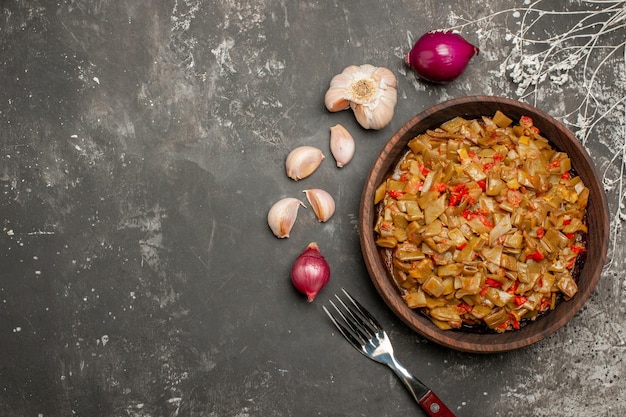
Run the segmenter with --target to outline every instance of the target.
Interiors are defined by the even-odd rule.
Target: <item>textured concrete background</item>
[[[394,374],[357,354],[334,330],[320,307],[332,293],[345,286],[372,310],[388,330],[400,359],[460,416],[622,416],[626,414],[624,256],[622,175],[624,144],[624,2],[571,2],[443,1],[307,1],[229,0],[117,1],[97,0],[41,1],[0,1],[0,222],[0,415],[33,417],[162,416],[260,417],[279,416],[389,416],[422,415]],[[492,94],[519,98],[557,116],[579,134],[605,179],[612,220],[610,260],[595,293],[583,309],[565,328],[534,346],[505,354],[477,356],[444,349],[417,336],[386,309],[370,282],[360,254],[357,225],[360,192],[371,163],[386,140],[410,117],[441,100],[472,94]],[[349,64],[388,66],[398,77],[399,100],[392,124],[378,132],[362,130],[349,112],[329,114],[322,101],[330,79]],[[522,70],[539,62],[532,47],[518,54],[519,39],[544,39],[569,31],[582,16],[571,11],[615,7],[623,14],[577,64],[566,60],[559,70],[533,87]],[[402,64],[402,56],[420,34],[437,28],[455,28],[481,49],[461,78],[444,87],[423,83]],[[316,186],[334,194],[338,209],[330,223],[318,224],[310,209],[301,210],[290,240],[276,240],[266,225],[267,210],[277,200]],[[317,241],[332,267],[331,283],[311,305],[291,288],[288,273],[294,259],[310,241]],[[284,159],[291,148],[305,143],[323,148],[327,158],[315,175],[296,184],[284,175]],[[330,125],[344,124],[357,139],[357,155],[347,167],[337,170],[327,149]]]

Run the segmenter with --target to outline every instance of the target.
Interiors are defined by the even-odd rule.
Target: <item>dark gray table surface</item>
[[[624,2],[472,1],[202,1],[8,0],[0,2],[0,266],[0,415],[32,417],[163,416],[249,417],[254,416],[391,416],[424,415],[392,372],[360,356],[337,334],[321,308],[331,295],[344,286],[372,310],[389,332],[401,361],[439,394],[458,416],[625,416],[626,284],[624,274],[624,100],[626,79],[624,61]],[[371,284],[359,249],[358,206],[365,176],[384,142],[414,114],[445,99],[476,94],[504,95],[534,104],[567,124],[585,144],[605,182],[612,224],[609,260],[599,284],[583,310],[557,333],[530,347],[504,354],[474,355],[439,347],[414,333],[388,310]],[[398,104],[391,124],[378,132],[360,129],[350,111],[330,114],[322,101],[330,79],[348,65],[366,63],[389,68],[398,77]],[[403,56],[421,33],[438,28],[456,29],[482,50],[459,79],[447,85],[425,84],[403,65]],[[302,195],[306,188],[324,188],[336,198],[337,210],[330,222],[318,224],[310,209],[301,209],[290,239],[278,240],[265,223],[268,208],[281,197]],[[289,269],[296,256],[312,241],[316,241],[332,267],[331,282],[310,305],[290,284]],[[284,175],[284,158],[293,147],[306,144],[321,147],[327,157],[316,174],[297,183]],[[335,167],[328,148],[329,127],[339,122],[352,132],[358,145],[354,160],[342,170]],[[533,85],[528,70],[561,65]],[[576,63],[571,60],[589,38],[595,42]],[[577,38],[576,21],[589,28]],[[603,8],[608,12],[599,16],[584,12]],[[599,25],[610,17],[620,17],[612,25]]]

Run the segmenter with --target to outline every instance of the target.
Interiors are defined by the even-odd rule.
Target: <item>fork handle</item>
[[[427,415],[431,417],[456,417],[453,413],[433,391],[427,387],[419,380],[415,377],[401,364],[392,356],[390,362],[386,363],[396,374],[401,380],[414,398]]]
[[[455,417],[453,413],[448,408],[438,397],[432,390],[429,390],[422,398],[417,400],[417,401],[421,408],[425,411],[428,416],[433,417]]]

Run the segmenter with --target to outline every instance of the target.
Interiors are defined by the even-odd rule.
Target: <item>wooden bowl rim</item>
[[[592,293],[599,279],[606,260],[609,238],[609,223],[608,206],[601,180],[594,163],[582,145],[565,126],[548,114],[528,104],[504,97],[479,95],[452,99],[433,106],[419,113],[402,126],[383,147],[376,158],[366,179],[361,197],[359,215],[360,243],[365,263],[372,282],[387,305],[404,323],[424,337],[443,346],[457,350],[474,353],[496,353],[522,348],[537,342],[550,335],[566,324],[583,306]],[[454,116],[476,117],[494,114],[496,108],[514,119],[524,115],[532,117],[536,125],[547,137],[553,147],[567,152],[572,159],[573,166],[590,190],[590,202],[594,202],[588,208],[588,241],[594,245],[588,245],[587,257],[579,275],[579,292],[570,300],[559,304],[555,310],[519,330],[498,334],[480,334],[458,331],[442,331],[423,315],[409,309],[401,298],[393,281],[380,259],[375,243],[372,229],[375,213],[373,202],[375,188],[397,163],[399,156],[406,152],[406,143],[413,137],[429,128],[437,127]],[[489,114],[484,113],[487,108],[491,110]]]

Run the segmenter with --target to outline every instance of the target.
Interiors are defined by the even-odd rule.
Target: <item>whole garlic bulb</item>
[[[388,125],[392,119],[397,101],[397,79],[389,69],[382,67],[376,67],[369,64],[358,66],[354,65],[346,67],[340,74],[333,77],[330,83],[330,87],[325,94],[325,105],[329,111],[335,112],[352,108],[358,122],[363,128],[378,130]]]

